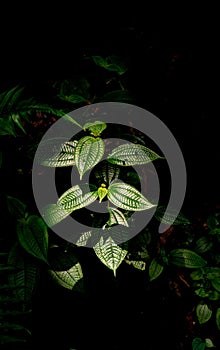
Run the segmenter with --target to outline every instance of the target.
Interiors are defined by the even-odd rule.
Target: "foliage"
[[[137,272],[141,272],[145,277],[147,288],[152,289],[166,277],[172,293],[184,298],[183,292],[178,290],[176,285],[187,288],[193,301],[191,313],[195,326],[190,334],[192,349],[199,350],[214,347],[216,339],[208,334],[201,337],[201,330],[204,324],[214,322],[217,333],[220,329],[220,257],[219,253],[220,235],[220,217],[218,212],[207,217],[198,227],[181,212],[176,216],[175,211],[171,211],[164,217],[165,206],[147,199],[140,191],[140,177],[134,170],[134,166],[146,166],[152,162],[163,162],[165,158],[146,146],[146,139],[132,128],[127,136],[129,143],[118,145],[109,153],[105,141],[105,133],[108,133],[110,126],[98,119],[81,125],[67,114],[70,110],[99,101],[134,102],[133,98],[126,88],[126,74],[128,69],[122,59],[113,55],[108,57],[94,56],[87,58],[96,68],[101,70],[104,77],[104,87],[96,92],[87,77],[53,82],[56,105],[51,107],[50,103],[43,103],[33,96],[29,96],[24,86],[16,86],[0,94],[0,135],[2,143],[6,145],[0,152],[0,166],[3,173],[7,162],[7,146],[14,139],[23,140],[28,147],[22,149],[28,160],[32,160],[40,136],[57,118],[64,118],[71,123],[77,124],[81,131],[79,137],[64,143],[40,163],[43,168],[57,168],[62,172],[69,168],[76,168],[81,185],[76,184],[62,191],[56,203],[49,203],[44,209],[44,216],[40,217],[33,205],[33,198],[24,198],[15,191],[14,187],[1,190],[7,213],[14,226],[14,233],[10,238],[3,236],[3,244],[0,253],[0,271],[3,281],[0,288],[1,297],[0,324],[1,332],[0,345],[11,343],[31,343],[31,328],[25,320],[31,315],[32,303],[42,273],[46,273],[49,280],[58,286],[74,293],[85,293],[84,272],[78,253],[81,247],[92,246],[94,255],[112,275],[117,281],[124,265]],[[53,226],[61,222],[71,215],[80,216],[85,207],[89,206],[96,201],[101,205],[106,204],[107,213],[104,217],[98,216],[90,218],[92,230],[81,233],[74,245],[57,239],[52,230]],[[150,210],[155,208],[152,224],[145,228],[136,236],[129,240],[123,239],[134,222],[131,217],[134,212]],[[156,232],[155,225],[159,221],[172,226],[161,235]],[[90,170],[93,175],[91,184],[84,183],[84,178]],[[118,128],[117,133],[125,134],[123,128]],[[96,227],[101,229],[102,234],[97,235]],[[114,235],[109,229],[114,227]],[[22,165],[19,169],[23,175]]]

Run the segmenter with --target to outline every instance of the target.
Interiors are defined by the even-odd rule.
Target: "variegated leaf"
[[[109,215],[110,215],[109,219],[107,223],[108,226],[111,226],[115,224],[119,224],[125,226],[129,226],[126,219],[124,215],[121,211],[116,208],[110,207],[108,207]]]
[[[61,145],[60,152],[57,153],[53,156],[48,159],[43,161],[42,164],[43,165],[50,167],[62,167],[71,166],[75,165],[75,151],[77,143],[77,141],[68,141]]]
[[[95,138],[91,136],[85,136],[78,141],[75,152],[75,158],[76,166],[80,175],[80,180],[81,180],[84,174],[89,170],[99,163],[103,156],[105,148],[103,140],[100,138]]]
[[[107,196],[110,202],[112,202],[115,206],[126,210],[133,211],[140,211],[149,209],[156,206],[148,201],[139,191],[135,188],[134,187],[122,182],[113,182],[109,187]]]
[[[92,231],[87,231],[89,232],[82,233],[82,234],[75,244],[78,246],[86,246],[88,240],[91,236],[92,235]]]
[[[127,251],[122,249],[122,248],[115,243],[111,237],[107,237],[109,238],[104,242],[104,240],[102,236],[100,240],[94,247],[94,250],[97,256],[103,264],[109,268],[109,269],[113,270],[114,276],[116,276],[116,271],[119,266],[122,262],[127,254]]]
[[[119,146],[112,150],[107,159],[109,162],[115,164],[123,166],[129,166],[145,164],[149,163],[156,159],[160,158],[164,158],[157,154],[153,151],[142,145],[130,143],[128,144],[124,144]]]
[[[83,195],[81,188],[77,185],[76,185],[71,188],[65,192],[63,194],[59,199],[57,203],[57,205],[61,207],[66,211],[70,213],[74,211],[89,205],[95,201],[97,199],[98,195],[96,191],[92,192],[89,192]]]
[[[72,290],[78,281],[80,281],[83,277],[82,269],[80,263],[77,263],[69,269],[65,271],[61,271],[49,270],[49,273],[50,275],[57,283],[65,288]]]

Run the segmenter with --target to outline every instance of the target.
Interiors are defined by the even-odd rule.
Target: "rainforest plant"
[[[200,228],[195,231],[191,221],[180,212],[177,217],[172,211],[164,217],[165,206],[141,192],[140,177],[146,177],[148,164],[152,162],[156,165],[166,161],[162,155],[148,147],[146,138],[133,128],[126,130],[118,126],[114,130],[117,136],[127,140],[109,150],[105,137],[111,130],[111,126],[101,120],[90,121],[82,125],[69,116],[68,112],[79,107],[97,102],[135,102],[133,96],[126,88],[126,65],[121,58],[114,56],[104,57],[94,56],[85,58],[99,70],[102,80],[96,92],[87,76],[53,82],[54,104],[47,103],[29,95],[25,88],[18,85],[0,94],[0,134],[1,138],[0,163],[2,173],[7,172],[8,147],[14,140],[18,141],[17,154],[22,151],[28,165],[33,161],[33,156],[42,135],[58,118],[65,118],[67,121],[77,123],[80,130],[76,137],[60,145],[59,149],[52,150],[49,157],[42,159],[40,165],[44,168],[56,168],[61,180],[58,186],[59,197],[57,203],[49,203],[44,209],[44,216],[39,215],[30,198],[25,199],[10,187],[1,189],[1,203],[5,205],[7,215],[14,229],[13,233],[2,233],[1,240],[0,262],[1,286],[0,317],[1,345],[14,344],[23,348],[31,343],[31,329],[29,323],[32,307],[32,300],[40,279],[41,273],[46,271],[48,279],[62,287],[75,292],[86,292],[83,282],[84,273],[78,252],[82,247],[90,246],[99,261],[112,271],[112,277],[118,278],[117,269],[124,264],[130,268],[142,271],[149,289],[164,276],[173,276],[173,272],[180,284],[188,287],[195,298],[192,314],[199,333],[191,335],[192,350],[214,347],[215,338],[201,333],[199,327],[214,320],[218,332],[220,328],[219,281],[219,237],[220,223],[218,214],[210,215]],[[90,225],[91,229],[86,232],[79,232],[75,243],[67,242],[53,233],[53,226],[62,223],[68,216]],[[126,240],[129,230],[135,229],[134,213],[154,210],[153,223],[162,223],[172,226],[162,234],[157,233],[157,226],[147,225],[134,237]],[[79,181],[68,188],[65,180],[66,169],[76,169]],[[96,202],[99,206],[106,204],[106,214],[88,214],[85,209]],[[21,166],[16,171],[16,176],[24,175],[25,170]],[[89,183],[83,180],[90,172]],[[142,170],[138,175],[134,166]],[[175,286],[174,293],[180,293]],[[22,139],[25,147],[20,144]]]

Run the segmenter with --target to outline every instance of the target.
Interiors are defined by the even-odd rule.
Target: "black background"
[[[84,53],[96,55],[122,55],[129,58],[129,70],[128,87],[135,94],[137,104],[153,113],[167,125],[181,147],[186,164],[188,179],[186,198],[184,208],[187,214],[197,213],[200,209],[207,211],[219,205],[219,127],[218,95],[217,54],[219,42],[217,13],[215,8],[200,5],[196,8],[168,5],[163,7],[159,4],[154,7],[126,4],[119,9],[118,4],[104,3],[98,8],[87,4],[77,7],[72,3],[67,6],[53,5],[46,8],[37,4],[23,10],[14,7],[6,12],[2,26],[1,44],[0,89],[21,81],[42,93],[45,83],[52,79],[69,78],[81,70],[81,58]],[[44,275],[35,300],[33,315],[34,337],[34,345],[36,349],[47,347],[64,350],[71,346],[86,349],[158,349],[162,348],[177,349],[176,339],[184,333],[179,316],[183,307],[167,293],[165,300],[158,286],[149,291],[141,274],[125,267],[120,270],[118,282],[114,281],[112,272],[97,262],[93,254],[88,253],[84,264],[82,254],[81,258],[87,287],[89,291],[86,297],[72,294],[50,285]],[[107,311],[109,317],[99,321]],[[117,321],[112,321],[116,311]],[[160,289],[166,290],[165,286]]]

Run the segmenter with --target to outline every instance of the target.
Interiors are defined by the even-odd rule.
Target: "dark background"
[[[15,8],[8,10],[2,27],[0,83],[1,90],[18,82],[24,82],[37,93],[43,94],[48,81],[63,78],[70,78],[82,70],[81,58],[84,54],[101,55],[105,56],[115,54],[129,58],[128,88],[134,93],[138,105],[152,112],[166,124],[175,137],[182,150],[186,165],[188,177],[187,191],[184,206],[186,214],[193,215],[203,211],[208,212],[219,206],[219,129],[218,125],[219,113],[217,106],[218,96],[217,54],[219,42],[217,13],[215,8],[205,5],[183,7],[170,5],[156,5],[152,9],[148,4],[132,6],[126,5],[119,10],[118,4],[104,3],[97,10],[93,4],[84,4],[79,8],[74,3],[62,7],[54,5],[48,7],[37,5],[23,10]],[[143,349],[177,348],[176,338],[183,337],[184,331],[179,316],[184,306],[170,296],[168,291],[165,299],[157,285],[151,292],[147,291],[142,277],[125,268],[121,270],[118,285],[113,281],[112,272],[97,262],[93,255],[88,254],[84,268],[89,294],[86,298],[78,296],[74,297],[67,292],[47,285],[46,291],[44,276],[36,298],[33,317],[35,348],[47,347],[65,350],[69,344],[80,348],[82,344],[87,349]],[[100,322],[98,316],[102,317],[107,309],[109,318]],[[118,316],[116,323],[111,323],[115,311]],[[111,338],[104,347],[101,342]]]

